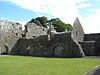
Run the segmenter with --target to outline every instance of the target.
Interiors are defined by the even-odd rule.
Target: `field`
[[[20,56],[0,56],[0,75],[82,75],[86,72],[93,68],[94,67],[98,65],[100,65],[100,59],[92,59],[76,58],[44,58],[36,57]]]

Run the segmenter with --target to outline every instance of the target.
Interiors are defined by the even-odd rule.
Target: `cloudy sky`
[[[7,20],[17,21],[23,24],[24,24],[33,18],[40,16],[46,16],[50,19],[51,18],[59,18],[66,23],[74,24],[73,23],[76,17],[79,17],[81,23],[84,29],[85,33],[99,33],[100,31],[100,0],[0,0],[0,19]]]

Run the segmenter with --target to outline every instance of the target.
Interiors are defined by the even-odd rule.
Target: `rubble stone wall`
[[[95,41],[99,36],[100,38],[100,33],[96,33],[92,34],[85,34],[84,39],[84,41]]]
[[[95,50],[95,46],[94,48],[95,41],[84,41],[80,43],[86,56],[95,56],[96,55]]]
[[[65,33],[61,34],[56,34],[51,37],[51,40],[48,40],[48,36],[46,35],[42,35],[33,39],[19,39],[16,43],[12,50],[11,49],[11,53],[9,54],[20,55],[28,55],[37,56],[41,56],[56,57],[82,57],[82,52],[81,54],[80,48],[77,43],[73,41],[71,37],[71,33]]]

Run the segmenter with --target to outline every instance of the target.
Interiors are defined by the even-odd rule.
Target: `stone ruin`
[[[36,25],[39,23],[29,23],[29,22],[25,25],[25,29],[23,31],[21,24],[15,22],[5,21],[0,20],[0,54],[18,55],[23,55],[36,56],[57,57],[82,57],[86,55],[87,56],[95,56],[100,55],[100,33],[90,34],[85,34],[81,24],[80,23],[78,18],[77,17],[73,25],[73,30],[69,32],[63,32],[59,33],[55,31],[53,26],[52,25],[48,28],[50,29],[45,28],[40,25]]]

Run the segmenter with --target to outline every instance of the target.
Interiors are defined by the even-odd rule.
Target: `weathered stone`
[[[97,55],[100,56],[100,33],[94,33],[90,34],[85,34],[84,39],[85,40],[81,43],[83,50],[87,56],[88,55],[97,56]]]
[[[15,55],[29,55],[30,49],[29,50],[30,46],[29,48],[30,44],[33,44],[31,42],[33,41],[30,39],[20,39],[22,38],[18,39],[12,48],[11,47],[10,54]]]
[[[22,29],[22,28],[21,24],[17,23],[18,22],[14,22],[3,20],[5,21],[1,20],[0,21],[0,36],[3,37],[9,37],[7,36],[12,37],[21,37],[21,34],[20,36]]]
[[[100,56],[100,35],[97,39],[96,37],[95,44],[94,48],[95,46],[95,54],[98,56]]]
[[[3,21],[4,20],[0,20],[0,42],[1,54],[8,54],[9,53],[11,49],[14,44],[14,42],[16,42],[15,38],[16,39],[21,38],[22,28],[21,24],[17,23],[18,22],[13,22],[5,20]],[[13,42],[12,43],[12,41],[13,41]]]
[[[65,53],[63,53],[64,49],[63,46],[59,46],[61,45],[57,46],[54,50],[54,56],[63,56],[61,55]]]
[[[57,33],[56,30],[55,30],[53,25],[50,25],[48,29],[47,34],[50,34],[48,35],[53,34]]]
[[[90,34],[85,34],[84,39],[84,41],[94,41],[99,38],[97,37],[100,37],[100,33],[94,33]]]
[[[78,42],[82,42],[84,37],[84,31],[80,22],[78,18],[78,16],[74,22],[72,32],[72,37],[74,40]]]
[[[52,36],[53,35],[57,33],[56,30],[55,30],[53,25],[49,25],[51,26],[48,26],[47,34],[48,36],[48,40],[50,40]]]
[[[80,43],[83,49],[83,53],[84,52],[86,56],[95,56],[96,55],[95,52],[95,46],[94,48],[95,41],[84,41]]]
[[[34,23],[27,23],[25,26],[25,34],[27,39],[33,38],[41,35],[45,35],[46,33],[46,31],[43,27],[39,26],[38,26]]]
[[[34,23],[28,23],[25,25],[25,29],[26,30],[22,31],[21,24],[13,22],[7,21],[0,21],[0,54],[6,54],[19,55],[23,55],[40,56],[57,57],[82,57],[86,55],[100,55],[100,34],[87,34],[84,36],[84,32],[82,27],[80,23],[78,18],[76,18],[76,19],[73,26],[73,30],[69,32],[63,32],[59,33],[54,30],[54,27],[52,27],[52,24],[48,30],[42,27],[42,25],[37,25]],[[37,21],[36,23],[38,23]],[[48,36],[49,34],[49,38]],[[84,41],[83,39],[84,38]]]
[[[11,54],[26,55],[41,56],[45,56],[52,57],[50,56],[61,57],[82,57],[82,54],[80,49],[81,49],[77,43],[73,41],[71,37],[71,33],[64,33],[62,34],[56,34],[51,37],[51,40],[48,40],[48,36],[46,35],[42,35],[33,39],[19,39],[13,48],[11,52]]]

